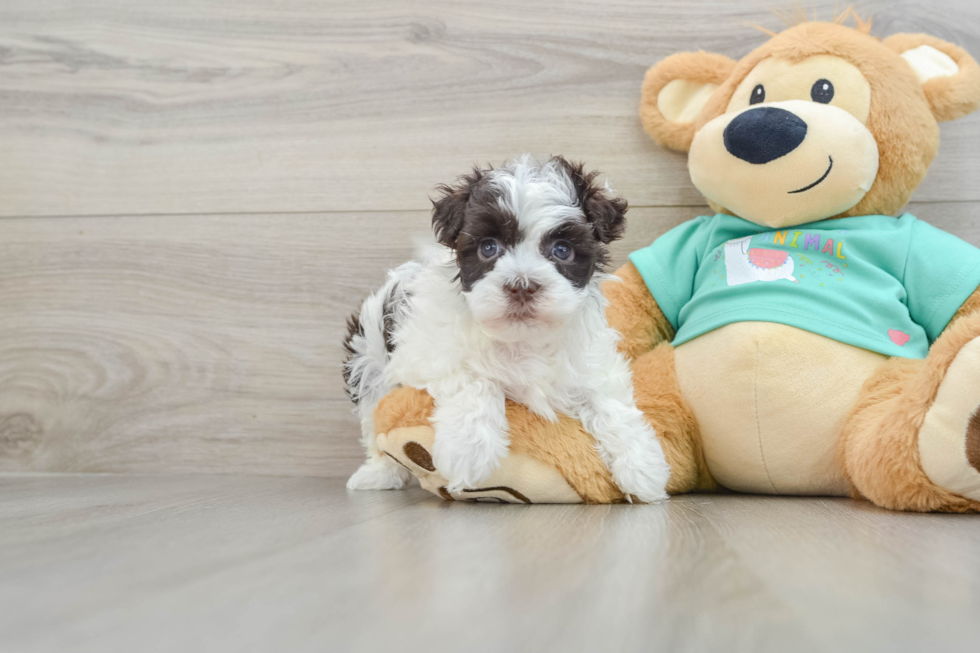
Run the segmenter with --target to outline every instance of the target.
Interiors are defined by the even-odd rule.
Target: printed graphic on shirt
[[[772,322],[802,329],[888,356],[923,359],[928,355],[929,347],[980,284],[980,249],[907,214],[900,217],[866,216],[828,220],[787,229],[768,229],[723,213],[681,224],[647,247],[629,256],[675,330],[675,347],[725,325],[742,321]]]
[[[725,260],[728,286],[735,286],[760,281],[768,282],[782,280],[787,280],[799,283],[793,275],[795,263],[793,258],[787,251],[750,247],[752,236],[729,240],[725,245]]]
[[[890,329],[889,328],[888,333],[890,340],[900,347],[904,346],[910,339],[910,335],[900,330]]]

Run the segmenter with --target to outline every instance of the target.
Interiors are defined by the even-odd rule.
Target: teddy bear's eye
[[[834,96],[835,92],[833,84],[828,80],[824,79],[820,79],[811,87],[811,97],[813,101],[826,104],[830,103]]]
[[[764,86],[761,84],[757,84],[754,88],[751,94],[750,101],[750,105],[758,104],[765,101],[766,94]]]

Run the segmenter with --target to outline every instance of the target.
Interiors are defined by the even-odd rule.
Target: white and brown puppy
[[[526,155],[495,169],[476,169],[452,186],[440,186],[432,221],[439,248],[390,272],[384,287],[367,299],[351,321],[346,346],[349,356],[344,369],[349,395],[358,407],[368,459],[347,483],[350,489],[401,488],[409,478],[407,471],[376,451],[372,418],[378,400],[399,384],[427,390],[435,400],[433,463],[450,484],[450,491],[475,486],[494,471],[509,447],[505,399],[513,399],[546,419],[555,420],[558,412],[577,418],[596,439],[598,451],[622,491],[646,502],[664,499],[669,470],[656,435],[634,403],[630,367],[617,350],[618,335],[606,322],[600,283],[609,243],[623,235],[627,205],[594,183],[596,175],[557,156],[541,163]]]

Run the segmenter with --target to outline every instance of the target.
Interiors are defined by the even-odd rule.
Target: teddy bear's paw
[[[402,489],[412,477],[411,473],[394,461],[379,457],[372,457],[362,464],[360,468],[348,479],[346,487],[351,490],[389,490]]]
[[[957,354],[939,388],[934,402],[927,414],[919,433],[919,451],[922,469],[933,483],[963,497],[980,502],[980,338],[976,338],[965,345]]]
[[[633,447],[629,454],[616,457],[609,466],[615,482],[622,492],[628,497],[632,497],[644,503],[650,503],[667,499],[666,487],[669,477],[670,471],[659,443],[654,439],[649,441],[651,446]]]
[[[437,429],[436,437],[433,449],[433,462],[438,473],[449,481],[449,492],[475,487],[493,473],[500,465],[500,461],[507,455],[508,441],[504,438],[460,438],[456,433],[450,434]]]

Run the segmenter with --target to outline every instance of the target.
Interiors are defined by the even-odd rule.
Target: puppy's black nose
[[[528,280],[510,282],[504,285],[504,290],[509,293],[511,298],[522,303],[526,303],[533,299],[534,294],[541,288],[541,284],[537,282]]]
[[[788,154],[797,148],[804,140],[807,132],[807,124],[800,118],[789,111],[775,107],[758,107],[744,112],[731,121],[724,131],[724,141],[727,151],[736,157],[752,164],[765,164]]]

